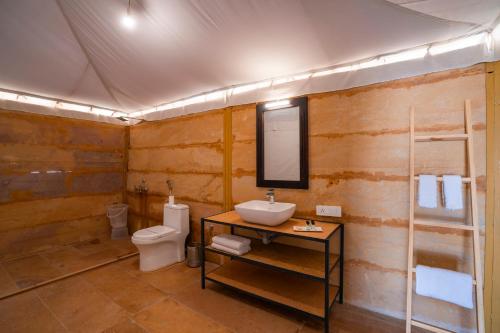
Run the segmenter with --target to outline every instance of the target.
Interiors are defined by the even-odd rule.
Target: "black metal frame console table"
[[[242,220],[235,211],[231,211],[201,219],[201,240],[202,244],[201,259],[201,288],[205,288],[206,280],[216,283],[237,291],[257,298],[322,320],[324,324],[324,331],[329,333],[329,317],[335,302],[343,303],[344,237],[344,224],[319,221],[315,221],[316,226],[321,226],[324,232],[293,232],[293,226],[306,226],[305,220],[293,218],[278,226],[273,227],[248,223]],[[217,224],[229,226],[233,235],[237,229],[251,230],[258,232],[269,232],[275,235],[311,241],[322,244],[324,251],[320,251],[274,242],[268,245],[263,245],[259,239],[252,239],[252,250],[244,255],[236,255],[219,250],[205,244],[205,230],[206,224]],[[205,266],[206,250],[232,258],[229,262],[206,274]],[[338,253],[330,253],[332,237],[340,232]],[[338,269],[338,285],[331,284],[331,277],[335,269]]]

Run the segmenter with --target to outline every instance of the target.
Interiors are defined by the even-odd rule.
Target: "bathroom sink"
[[[263,225],[274,226],[278,225],[288,220],[294,214],[297,204],[277,202],[271,204],[269,201],[253,200],[234,205],[236,211],[244,221]]]

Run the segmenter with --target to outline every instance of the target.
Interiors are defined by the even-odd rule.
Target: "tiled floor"
[[[71,273],[109,261],[121,256],[137,252],[137,248],[133,245],[129,239],[117,240],[107,240],[96,239],[88,241],[82,242],[75,244],[55,247],[49,250],[16,258],[6,259],[0,262],[0,296],[8,294],[66,274]]]
[[[218,332],[242,332],[305,333],[322,332],[322,323],[308,319],[303,316],[230,291],[210,283],[204,291],[199,286],[199,269],[188,268],[185,264],[177,264],[151,273],[143,273],[138,270],[138,256],[128,259],[32,290],[28,292],[0,301],[0,332],[159,332],[180,333],[201,332],[205,333]],[[336,305],[331,325],[331,332],[340,333],[385,332],[404,332],[403,322],[345,305]],[[23,269],[18,269],[19,276],[25,276]],[[43,271],[43,276],[50,275],[51,270]],[[207,265],[208,270],[214,269],[215,265]],[[69,256],[67,252],[60,257]]]

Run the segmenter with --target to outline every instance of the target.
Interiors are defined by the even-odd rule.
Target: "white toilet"
[[[186,238],[189,233],[189,206],[182,204],[176,204],[172,205],[164,204],[163,225],[154,226],[149,228],[139,230],[134,233],[132,237],[132,241],[138,248],[140,255],[140,271],[153,271],[177,262],[181,262],[185,260],[184,246]]]

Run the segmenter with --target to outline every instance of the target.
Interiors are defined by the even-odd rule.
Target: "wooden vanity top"
[[[243,220],[235,210],[230,211],[205,218],[205,221],[212,222],[250,229],[269,231],[292,236],[321,240],[327,240],[342,224],[315,221],[315,225],[323,228],[323,232],[297,232],[293,230],[293,226],[305,226],[305,219],[292,218],[282,224],[275,226],[269,226],[258,224],[250,223]]]

